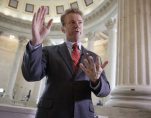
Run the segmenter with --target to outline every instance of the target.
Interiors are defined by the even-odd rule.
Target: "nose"
[[[76,21],[74,25],[76,28],[79,27],[79,23],[77,22]]]

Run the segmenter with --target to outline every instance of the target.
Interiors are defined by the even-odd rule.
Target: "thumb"
[[[105,61],[101,66],[102,69],[104,69],[108,63],[108,61]]]

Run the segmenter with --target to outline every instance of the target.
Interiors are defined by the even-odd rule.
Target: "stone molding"
[[[7,16],[1,13],[0,14],[0,30],[6,32],[4,31],[8,32],[12,32],[15,33],[16,31],[17,35],[20,33],[21,33],[28,37],[29,38],[31,34],[31,23],[30,21],[26,21],[18,18],[10,17],[12,16]],[[101,5],[89,14],[85,16],[84,21],[85,28],[86,27],[90,26],[89,25],[93,26],[96,21],[97,23],[100,19],[101,18],[109,12],[109,10],[117,4],[117,0],[106,0],[106,1],[101,4]],[[60,29],[61,29],[61,24],[59,23],[54,23],[54,25],[53,25],[51,30],[52,34],[58,35],[59,33],[62,37],[62,33]],[[86,28],[85,30],[87,30]],[[51,34],[50,35],[51,37]]]

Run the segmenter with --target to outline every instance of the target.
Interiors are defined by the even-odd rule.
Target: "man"
[[[45,26],[44,19],[47,12],[46,7],[41,7],[34,15],[32,23],[32,37],[31,41],[27,44],[26,49],[23,60],[22,66],[22,70],[24,78],[28,81],[36,81],[41,80],[45,75],[47,78],[47,80],[44,92],[38,104],[38,108],[36,118],[94,118],[94,109],[92,104],[91,95],[91,91],[96,95],[102,97],[107,96],[110,91],[110,87],[103,70],[107,63],[107,62],[101,65],[100,60],[96,54],[87,50],[81,45],[80,38],[83,32],[83,20],[81,11],[74,9],[69,9],[65,11],[65,13],[61,16],[62,30],[66,36],[66,42],[60,45],[54,46],[49,46],[42,48],[42,44],[43,40],[48,34],[51,28],[52,24],[52,18]]]

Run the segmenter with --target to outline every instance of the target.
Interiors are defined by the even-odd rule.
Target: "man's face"
[[[79,40],[81,35],[82,35],[83,31],[83,21],[82,17],[78,14],[74,13],[71,13],[65,16],[65,18],[64,22],[65,22],[64,26],[63,27],[63,31],[66,35],[67,40],[74,42],[78,41]]]

